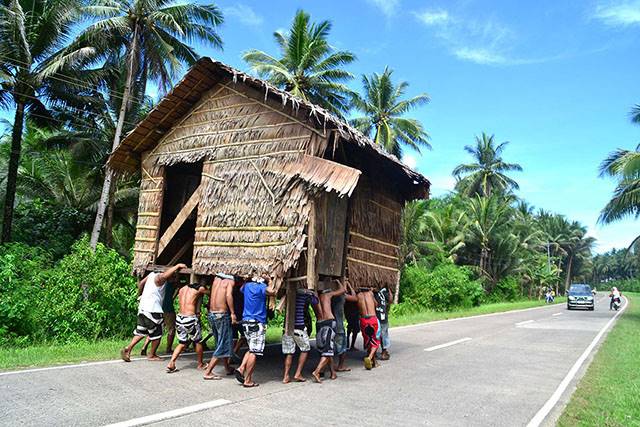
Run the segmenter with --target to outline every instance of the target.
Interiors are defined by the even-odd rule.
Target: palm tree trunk
[[[17,176],[19,166],[21,150],[22,135],[24,122],[24,112],[25,106],[24,102],[18,102],[16,108],[15,116],[13,125],[11,149],[8,168],[3,220],[1,242],[3,243],[11,241],[12,229],[12,223],[15,199],[16,194]]]
[[[105,234],[105,244],[108,248],[113,246],[113,229],[114,217],[115,203],[114,196],[116,188],[116,185],[111,185],[110,190],[107,211],[106,211]]]
[[[567,290],[568,290],[571,283],[572,263],[573,259],[573,255],[572,254],[569,258],[568,262],[566,275],[565,282],[565,294]]]
[[[131,93],[133,78],[135,71],[135,58],[137,54],[137,27],[136,25],[128,54],[129,62],[126,72],[127,76],[118,118],[113,141],[112,150],[116,149],[120,143],[120,139]],[[109,200],[112,183],[115,173],[109,165],[106,165],[105,178],[99,202],[97,208],[96,216],[91,236],[90,243],[92,249],[95,250],[99,239],[105,213]]]

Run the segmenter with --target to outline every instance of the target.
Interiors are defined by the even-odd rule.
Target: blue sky
[[[406,0],[302,1],[221,1],[217,3],[225,13],[226,21],[221,30],[225,44],[224,52],[202,49],[201,53],[246,70],[240,54],[251,47],[277,53],[271,34],[274,30],[287,28],[296,10],[303,7],[315,20],[328,19],[334,23],[330,41],[336,48],[352,50],[359,59],[349,70],[356,74],[380,72],[387,64],[395,70],[395,78],[410,82],[409,94],[427,92],[431,97],[431,104],[414,112],[413,116],[421,120],[431,135],[433,151],[407,154],[404,160],[432,180],[434,196],[444,194],[453,188],[452,168],[467,159],[462,146],[473,143],[474,136],[484,131],[495,134],[498,141],[511,141],[505,153],[505,160],[521,163],[525,171],[514,176],[521,185],[520,194],[535,206],[563,214],[588,226],[590,234],[598,238],[597,252],[627,245],[640,231],[639,223],[631,220],[608,226],[597,226],[598,213],[610,196],[615,183],[598,177],[597,166],[608,153],[619,147],[632,149],[640,140],[640,128],[629,123],[628,113],[633,104],[640,103],[637,77],[640,61],[637,48],[640,34],[640,1],[519,2],[509,1],[410,1]],[[351,86],[359,88],[359,77]]]

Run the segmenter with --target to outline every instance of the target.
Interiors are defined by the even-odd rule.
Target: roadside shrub
[[[520,288],[520,284],[517,278],[513,276],[508,276],[501,279],[495,286],[490,294],[486,297],[485,301],[490,302],[513,301],[519,298],[521,292]]]
[[[114,251],[99,244],[95,252],[90,249],[88,239],[84,238],[73,245],[71,253],[58,262],[43,278],[43,293],[38,302],[41,339],[67,342],[82,339],[93,339],[129,335],[134,327],[135,319],[137,291],[135,279],[130,275],[130,264]],[[86,301],[84,295],[85,291],[87,295]]]
[[[409,266],[404,269],[401,279],[401,296],[403,303],[417,309],[424,308],[439,311],[444,311],[456,308],[479,305],[483,292],[482,287],[479,282],[472,280],[472,273],[470,269],[452,264],[442,264],[431,270],[418,266]]]
[[[41,275],[50,266],[51,260],[50,254],[42,249],[17,243],[13,243],[0,246],[0,346],[9,344],[18,345],[26,344],[29,339],[28,336],[33,334],[40,328],[39,321],[34,304],[41,296],[39,284]]]
[[[640,278],[633,278],[627,279],[617,280],[605,283],[601,283],[595,286],[601,290],[609,290],[613,287],[617,287],[621,292],[640,292]]]

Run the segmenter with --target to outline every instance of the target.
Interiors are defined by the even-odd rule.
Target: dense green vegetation
[[[133,327],[135,308],[135,284],[129,274],[136,220],[139,176],[135,174],[116,176],[105,164],[111,150],[153,105],[146,88],[153,82],[165,91],[198,56],[194,43],[220,49],[223,41],[219,29],[224,19],[217,6],[192,2],[178,5],[170,1],[105,0],[12,0],[0,9],[0,106],[14,117],[0,137],[0,187],[3,212],[0,254],[0,346],[23,346],[35,343],[66,343],[127,336]],[[557,214],[534,208],[515,194],[520,164],[506,161],[508,142],[498,143],[493,135],[483,132],[464,150],[472,157],[451,171],[457,182],[455,191],[445,197],[408,203],[403,214],[401,303],[393,307],[395,316],[418,316],[422,313],[445,313],[450,310],[477,310],[481,304],[539,298],[545,289],[552,287],[560,294],[573,281],[601,282],[635,277],[638,258],[629,264],[619,251],[592,258],[593,241],[583,225]],[[307,12],[296,12],[289,30],[274,33],[279,51],[277,55],[250,49],[243,55],[250,69],[273,84],[345,118],[390,153],[401,156],[403,149],[431,148],[428,133],[423,124],[411,117],[411,111],[429,103],[426,93],[410,94],[408,82],[396,81],[390,67],[362,77],[362,93],[352,89],[354,75],[347,69],[357,58],[348,50],[335,50],[330,42],[331,21],[314,22]],[[633,152],[618,152],[603,164],[603,174],[620,178],[623,189],[603,221],[610,221],[636,209],[628,205],[636,177]]]
[[[564,412],[558,422],[558,426],[636,426],[640,418],[640,371],[636,368],[640,355],[640,293],[626,294],[630,301],[630,305],[618,320],[615,327],[608,335],[578,386]]]

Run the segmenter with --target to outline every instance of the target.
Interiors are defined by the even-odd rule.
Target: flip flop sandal
[[[166,371],[167,374],[170,374],[178,372],[180,370],[176,367],[172,368],[167,368]]]
[[[365,357],[364,360],[364,365],[367,370],[371,370],[373,366],[373,364],[371,358],[367,357]]]
[[[243,387],[246,388],[252,388],[257,387],[260,385],[257,383],[254,383],[250,384],[243,384]]]
[[[218,375],[213,375],[209,376],[203,376],[204,380],[222,380],[222,377]]]
[[[244,376],[240,371],[236,369],[235,371],[234,369],[234,373],[236,380],[242,384],[244,384],[244,380],[245,380]]]
[[[124,349],[121,349],[120,353],[122,360],[124,360],[126,362],[130,362],[130,355],[127,351],[126,348],[122,348]]]

